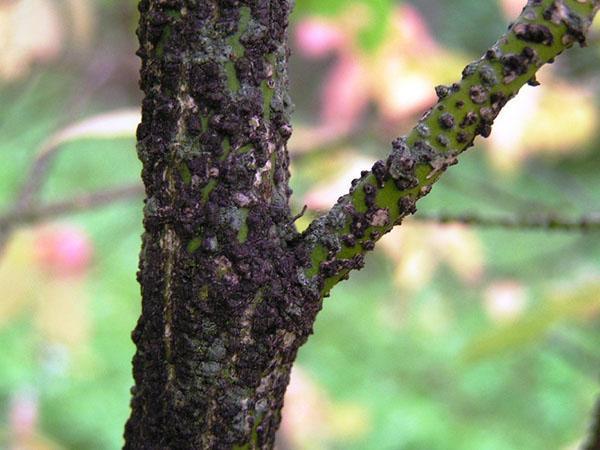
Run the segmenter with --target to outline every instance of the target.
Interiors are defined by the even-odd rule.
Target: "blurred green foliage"
[[[367,17],[370,23],[361,31],[360,38],[360,42],[366,50],[371,50],[376,48],[381,42],[384,37],[388,26],[388,22],[394,6],[397,2],[393,0],[329,0],[325,1],[319,0],[305,0],[296,2],[295,13],[295,18],[298,19],[305,15],[330,16],[334,17],[353,7],[358,6],[365,9],[356,10],[363,12]]]
[[[595,234],[487,229],[476,231],[485,249],[486,269],[483,279],[469,286],[445,266],[416,293],[394,284],[394,263],[379,250],[369,255],[366,268],[335,289],[325,303],[311,339],[301,350],[298,362],[333,403],[356,403],[364,412],[367,433],[350,441],[339,436],[321,444],[323,449],[366,450],[459,450],[564,449],[583,437],[597,390],[600,365],[598,313],[572,315],[571,310],[550,305],[557,286],[570,286],[573,301],[587,294],[585,301],[597,306],[598,292],[581,290],[591,273],[597,287],[600,270],[600,241]],[[139,314],[139,290],[135,277],[140,244],[142,200],[69,216],[67,220],[84,228],[94,244],[95,256],[85,286],[93,332],[83,355],[72,355],[67,349],[44,342],[32,326],[32,306],[25,309],[0,328],[0,447],[4,446],[12,397],[22,390],[34,390],[39,397],[40,417],[39,432],[63,449],[120,449],[132,382],[130,363],[134,349],[129,336]],[[597,135],[587,154],[550,160],[535,159],[510,179],[491,168],[480,149],[467,153],[418,207],[424,211],[476,211],[480,213],[555,211],[575,216],[600,206],[600,164]],[[112,77],[74,117],[69,117],[69,99],[85,85],[91,69],[85,57],[74,62],[37,67],[29,77],[0,87],[0,197],[0,207],[9,208],[39,147],[56,129],[79,118],[126,105],[136,106],[139,94],[130,89],[135,81],[125,75]],[[141,173],[132,139],[82,140],[66,144],[59,154],[43,192],[43,200],[50,201],[105,187],[135,182]],[[505,26],[495,1],[460,0],[453,3],[430,0],[415,3],[444,44],[468,52],[482,52]],[[361,44],[370,51],[382,43],[394,0],[298,0],[294,20],[315,14],[335,17],[355,2],[370,10],[373,21],[361,34]],[[483,287],[498,279],[515,279],[526,286],[531,301],[520,320],[508,326],[497,324],[485,313]],[[300,210],[304,193],[331,174],[332,161],[344,160],[343,148],[326,148],[293,160],[294,209]],[[97,4],[102,21],[125,14],[120,24],[100,22],[98,47],[114,42],[106,30],[128,37],[134,21],[133,2],[104,1]],[[375,159],[388,153],[387,135],[377,138],[363,132],[349,144]],[[598,48],[571,58],[586,77],[598,77],[598,69],[577,61],[597,56]],[[313,65],[294,64],[295,78],[323,77],[325,67],[312,74]],[[302,104],[296,115],[298,123],[313,118],[317,107]],[[310,82],[292,93],[299,98],[315,95],[305,90]],[[115,53],[127,59],[132,40]]]

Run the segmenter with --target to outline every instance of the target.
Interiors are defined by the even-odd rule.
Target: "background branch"
[[[492,227],[514,229],[537,229],[563,231],[579,231],[583,232],[592,231],[600,231],[600,212],[586,214],[576,218],[568,218],[559,216],[555,214],[545,214],[490,216],[486,216],[474,213],[455,214],[441,212],[443,213],[418,213],[413,217],[418,220],[429,221],[441,223],[460,223],[480,227]]]
[[[143,185],[135,184],[83,194],[72,198],[43,205],[34,205],[18,210],[12,210],[0,216],[0,230],[10,229],[20,226],[34,223],[63,215],[97,208],[114,204],[116,202],[134,199],[141,199],[144,192]]]

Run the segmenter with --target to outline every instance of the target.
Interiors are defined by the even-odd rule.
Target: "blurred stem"
[[[23,209],[12,210],[0,216],[0,230],[9,229],[22,225],[34,223],[63,215],[97,208],[114,204],[115,202],[133,199],[141,199],[143,195],[143,185],[136,183],[131,185],[107,189],[81,195],[68,199],[54,202],[43,205],[32,205]]]
[[[468,213],[457,215],[442,213],[437,214],[433,213],[420,213],[415,216],[415,219],[446,224],[449,223],[459,223],[481,227],[492,227],[514,229],[535,229],[565,231],[600,231],[600,213],[592,213],[571,219],[564,217],[560,217],[554,214],[547,214],[503,216],[484,216],[473,213]]]
[[[600,1],[558,0],[531,0],[505,34],[478,60],[465,67],[461,81],[450,86],[437,86],[436,91],[440,101],[425,114],[409,134],[396,140],[386,161],[379,161],[354,182],[349,193],[339,199],[336,205],[325,215],[315,220],[303,234],[302,242],[311,256],[311,265],[304,270],[308,282],[317,288],[322,296],[327,296],[332,287],[347,277],[350,271],[362,267],[365,254],[383,234],[387,233],[405,217],[416,212],[415,202],[430,192],[431,187],[448,167],[457,163],[457,156],[473,145],[476,135],[489,136],[493,121],[507,101],[516,95],[524,84],[538,85],[534,73],[576,42],[583,46],[585,42],[585,35],[600,5]]]

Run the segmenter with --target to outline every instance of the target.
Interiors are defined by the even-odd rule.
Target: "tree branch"
[[[539,214],[522,216],[518,215],[510,216],[485,216],[473,213],[454,214],[448,213],[418,213],[414,218],[418,220],[442,223],[459,223],[481,227],[491,227],[515,229],[537,229],[561,231],[580,231],[585,232],[596,231],[600,231],[600,212],[586,214],[576,218],[568,218],[559,216],[554,214]]]
[[[0,230],[11,229],[17,226],[34,223],[46,219],[70,213],[101,207],[121,201],[137,198],[141,198],[144,192],[143,185],[135,183],[131,185],[108,189],[80,195],[66,200],[58,201],[44,205],[31,205],[25,208],[11,210],[0,216]]]
[[[339,199],[336,205],[325,215],[315,220],[301,236],[300,243],[310,255],[310,265],[305,270],[305,284],[325,297],[336,283],[347,277],[350,271],[362,268],[365,252],[373,249],[376,241],[406,217],[416,211],[415,202],[430,192],[432,186],[449,166],[456,164],[458,155],[473,145],[476,136],[489,137],[493,121],[507,101],[516,95],[523,84],[538,85],[534,73],[576,42],[583,46],[585,42],[585,35],[600,5],[600,0],[530,0],[519,17],[509,28],[508,32],[478,60],[464,67],[461,81],[450,86],[436,86],[439,102],[425,114],[409,134],[394,141],[392,150],[386,161],[379,161],[352,184],[350,192]]]
[[[27,211],[35,208],[35,198],[45,182],[53,161],[61,147],[57,145],[52,137],[46,142],[41,147],[30,167],[24,183],[13,204],[10,211],[6,216],[17,215],[23,211]],[[10,223],[0,225],[0,255],[2,255],[4,249],[11,235],[13,227]]]

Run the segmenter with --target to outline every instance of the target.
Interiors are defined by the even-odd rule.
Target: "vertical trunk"
[[[306,265],[306,255],[294,248],[295,232],[289,208],[287,140],[290,136],[286,32],[291,0],[141,0],[139,34],[142,60],[143,118],[138,130],[138,149],[147,196],[144,215],[145,232],[138,276],[142,287],[142,315],[133,334],[136,345],[132,413],[125,430],[126,448],[196,449],[271,448],[280,419],[283,396],[297,348],[306,340],[320,304],[319,295],[298,281],[298,267]]]

